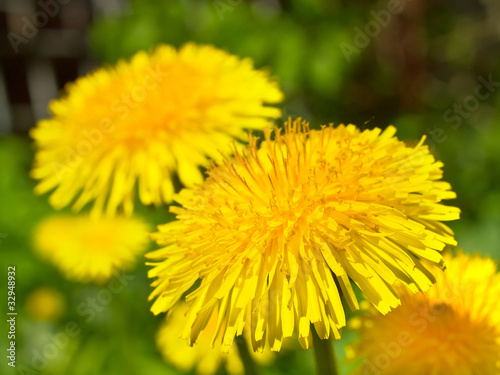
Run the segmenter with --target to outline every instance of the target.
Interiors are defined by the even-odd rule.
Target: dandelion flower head
[[[119,209],[128,215],[133,211],[136,189],[141,202],[146,205],[170,203],[174,192],[173,178],[176,174],[185,186],[193,186],[204,181],[198,166],[208,166],[210,158],[217,160],[231,151],[229,145],[232,140],[246,140],[246,129],[261,129],[269,125],[272,119],[280,116],[280,109],[264,105],[282,101],[282,94],[276,83],[272,81],[266,71],[256,70],[249,59],[241,59],[209,45],[201,46],[190,43],[177,50],[173,46],[161,45],[153,53],[139,52],[128,62],[122,61],[113,67],[99,69],[67,86],[66,95],[50,104],[51,118],[40,121],[31,133],[37,147],[32,177],[40,181],[34,190],[38,195],[51,191],[49,201],[57,209],[70,205],[78,212],[87,204],[93,203],[93,212],[114,215]]]
[[[436,273],[437,281],[426,294],[419,293],[415,294],[403,288],[398,288],[402,301],[402,305],[385,317],[370,307],[349,324],[359,332],[359,340],[350,347],[348,354],[352,360],[363,360],[362,365],[355,370],[355,374],[370,374],[393,375],[399,374],[418,375],[423,374],[446,375],[468,375],[472,374],[493,375],[500,373],[500,295],[500,275],[497,271],[497,264],[491,259],[459,253],[454,259],[449,255],[445,256],[446,271]]]
[[[111,278],[115,272],[125,269],[130,269],[135,263],[138,255],[145,252],[149,244],[146,234],[150,227],[148,224],[137,218],[116,217],[110,218],[103,217],[95,218],[84,215],[75,216],[65,215],[58,215],[43,220],[35,230],[34,241],[35,248],[42,257],[47,259],[57,266],[68,279],[77,281],[102,283]]]
[[[267,341],[272,350],[279,351],[283,340],[296,332],[302,347],[309,348],[312,340],[310,329],[312,323],[320,338],[340,337],[340,328],[345,325],[345,314],[341,299],[342,294],[351,309],[358,309],[358,303],[351,284],[351,279],[381,312],[386,313],[400,303],[393,286],[398,279],[415,291],[428,289],[434,278],[419,260],[441,263],[441,251],[447,244],[454,245],[453,232],[440,221],[458,219],[459,209],[441,204],[442,200],[456,197],[448,183],[442,181],[442,163],[436,161],[422,141],[411,148],[394,137],[395,128],[359,131],[354,125],[326,126],[319,130],[310,130],[307,123],[297,119],[286,123],[284,132],[267,130],[261,145],[251,136],[249,148],[209,170],[209,177],[201,187],[183,190],[175,198],[181,207],[170,207],[178,219],[160,227],[152,236],[162,248],[148,255],[153,261],[149,276],[156,279],[152,285],[156,288],[149,298],[156,299],[151,310],[156,314],[169,310],[197,280],[202,280],[186,298],[189,305],[187,322],[183,334],[193,344],[213,314],[218,316],[218,331],[222,332],[222,349],[226,350],[248,324],[254,350],[261,350]]]

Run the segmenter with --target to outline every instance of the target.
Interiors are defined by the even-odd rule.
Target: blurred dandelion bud
[[[36,289],[27,296],[25,306],[28,313],[33,319],[43,321],[57,321],[65,311],[66,305],[63,294],[55,289],[47,287],[41,287]]]
[[[217,373],[220,367],[224,366],[229,375],[244,375],[244,367],[242,363],[236,347],[232,347],[228,353],[222,353],[221,350],[220,342],[212,342],[212,336],[217,333],[217,315],[213,315],[205,328],[205,332],[201,336],[195,346],[189,346],[186,341],[179,341],[182,331],[188,304],[180,303],[172,312],[168,317],[161,325],[156,336],[156,344],[166,362],[172,364],[179,369],[183,371],[189,371],[195,368],[195,373],[199,375],[211,375]],[[273,354],[268,351],[261,353],[257,353],[251,352],[251,355],[256,362],[262,365],[269,364],[273,359]],[[242,340],[249,341],[244,336],[240,336],[235,340]]]

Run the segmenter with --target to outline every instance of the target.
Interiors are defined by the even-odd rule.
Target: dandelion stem
[[[323,340],[319,338],[314,328],[315,327],[311,327],[313,338],[313,347],[316,366],[317,372],[318,375],[339,375],[335,356],[332,343],[332,339]]]
[[[247,343],[243,336],[238,336],[235,340],[241,360],[243,364],[245,371],[245,375],[259,375],[260,372],[249,351]]]

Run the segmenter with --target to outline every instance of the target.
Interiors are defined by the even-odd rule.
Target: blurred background
[[[107,286],[69,282],[50,264],[39,259],[33,251],[32,232],[41,219],[54,213],[47,201],[47,196],[37,197],[32,194],[34,183],[28,176],[33,156],[32,144],[27,134],[37,121],[48,116],[48,102],[57,97],[67,83],[95,68],[130,56],[140,49],[150,50],[160,42],[181,46],[188,41],[213,44],[234,54],[252,58],[257,68],[266,67],[280,82],[286,98],[283,118],[302,116],[315,127],[327,123],[353,123],[362,128],[397,126],[399,138],[411,143],[426,135],[429,147],[445,165],[445,180],[451,183],[459,198],[453,203],[462,209],[462,220],[451,223],[460,246],[467,252],[478,252],[500,259],[500,113],[500,3],[496,0],[373,1],[305,0],[91,0],[1,0],[0,5],[0,26],[3,36],[0,43],[0,259],[3,270],[12,264],[17,266],[17,367],[13,371],[2,359],[1,374],[178,374],[178,370],[164,362],[153,340],[160,320],[149,312],[147,269],[141,257],[127,279],[128,286],[97,307],[95,319],[89,319],[81,310]],[[265,369],[265,374],[304,374],[313,372],[312,352],[299,350],[293,344]],[[138,215],[154,226],[171,219],[166,208],[152,209],[138,206]],[[343,346],[353,338],[346,329],[343,339],[336,343],[338,356],[343,359]],[[51,342],[60,345],[55,353],[42,354]],[[2,329],[0,345],[3,351],[8,341]]]

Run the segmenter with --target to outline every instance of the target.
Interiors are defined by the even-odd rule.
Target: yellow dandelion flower
[[[428,289],[433,280],[432,274],[419,262],[421,258],[437,263],[441,261],[440,251],[448,244],[455,244],[452,231],[439,221],[458,219],[459,209],[441,204],[441,200],[455,197],[448,183],[442,181],[442,163],[436,161],[422,141],[412,148],[394,138],[395,128],[360,131],[352,125],[309,130],[308,125],[299,119],[287,122],[285,133],[266,131],[264,141],[257,148],[257,140],[251,137],[248,149],[209,171],[209,177],[201,187],[183,190],[175,199],[182,207],[170,207],[178,220],[164,225],[152,236],[163,248],[149,254],[149,258],[159,261],[149,273],[156,288],[149,299],[157,299],[151,308],[155,314],[168,310],[200,278],[202,283],[185,298],[190,305],[184,336],[194,343],[214,309],[219,311],[218,331],[223,331],[223,349],[227,350],[236,334],[240,334],[248,317],[253,347],[260,350],[266,341],[273,350],[280,350],[283,339],[296,331],[301,344],[305,349],[311,345],[310,326],[312,322],[320,338],[340,337],[339,328],[345,325],[345,316],[341,298],[342,294],[352,310],[359,307],[349,279],[354,281],[377,308],[385,313],[400,303],[392,285],[399,279],[415,291]]]
[[[39,224],[34,235],[34,244],[35,248],[41,256],[53,262],[64,274],[68,279],[86,282],[93,281],[100,283],[107,281],[117,270],[128,269],[135,263],[137,255],[142,253],[148,248],[148,240],[146,234],[150,228],[148,224],[136,218],[115,217],[111,218],[92,218],[88,216],[54,216],[46,219]]]
[[[119,62],[116,67],[99,69],[68,86],[66,96],[51,103],[50,108],[53,117],[39,122],[31,133],[37,148],[32,176],[40,181],[34,191],[39,194],[54,190],[48,200],[57,209],[73,204],[73,210],[78,211],[89,202],[93,202],[93,212],[112,214],[122,208],[127,215],[133,211],[135,189],[144,205],[170,203],[174,192],[172,177],[177,173],[183,185],[192,186],[204,180],[198,166],[209,166],[209,158],[217,160],[231,152],[230,144],[233,139],[246,140],[245,129],[261,129],[269,125],[272,118],[280,117],[281,111],[277,108],[264,106],[265,103],[276,103],[282,100],[282,94],[276,83],[271,81],[267,72],[254,69],[250,59],[242,59],[210,46],[188,44],[177,50],[169,45],[161,45],[151,54],[139,52],[128,62]]]
[[[449,255],[445,256],[446,272],[436,272],[437,281],[426,294],[414,294],[400,287],[398,289],[402,302],[401,306],[386,316],[382,316],[372,308],[367,309],[361,317],[353,319],[352,326],[359,330],[359,341],[353,344],[348,353],[352,360],[364,359],[364,363],[353,373],[369,375],[381,374],[386,375],[406,374],[411,375],[431,374],[436,375],[495,375],[500,374],[500,297],[500,275],[497,271],[497,265],[492,259],[463,254],[459,254],[455,259]]]
[[[39,287],[27,296],[25,305],[28,313],[34,319],[42,321],[55,321],[61,317],[65,310],[65,301],[63,295],[58,290],[47,287]]]
[[[225,354],[221,352],[220,342],[211,347],[211,336],[216,333],[217,325],[217,314],[212,314],[205,328],[205,332],[203,333],[195,346],[191,347],[184,341],[180,341],[182,326],[185,320],[185,314],[187,310],[187,304],[183,303],[175,308],[170,315],[161,325],[156,336],[156,343],[165,361],[173,365],[183,371],[189,371],[195,369],[196,374],[201,375],[208,375],[215,374],[222,365],[226,368],[228,375],[240,375],[244,374],[244,368],[237,350],[234,346]],[[250,352],[254,360],[261,365],[271,363],[272,357],[271,352],[267,351],[262,353],[258,353]]]

